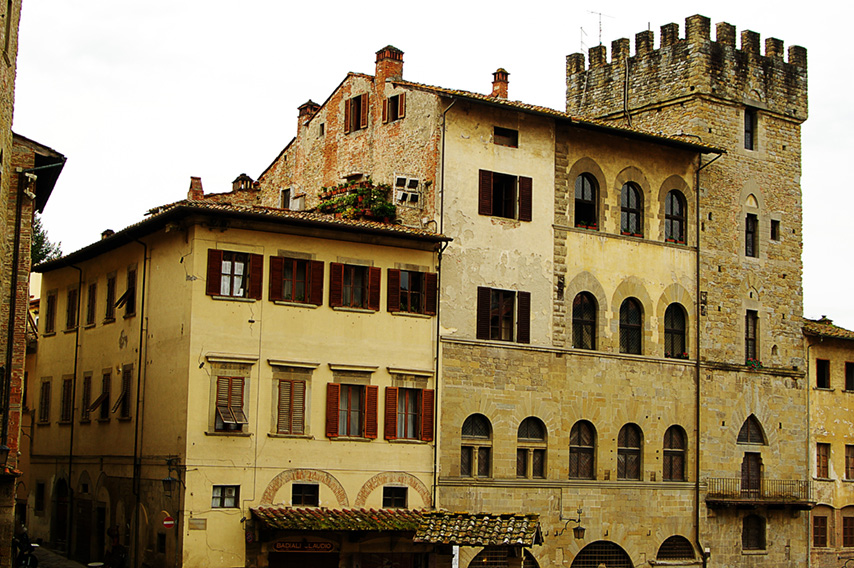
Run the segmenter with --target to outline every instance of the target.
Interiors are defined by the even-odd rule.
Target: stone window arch
[[[665,540],[660,546],[656,556],[656,560],[692,560],[697,558],[693,547],[688,539],[679,535],[673,535]]]
[[[667,429],[665,433],[663,447],[663,472],[662,476],[665,481],[686,481],[686,476],[685,469],[686,463],[687,437],[683,428],[677,425],[673,425]]]
[[[546,478],[546,439],[547,431],[545,425],[538,417],[528,417],[520,423],[517,436],[517,448],[516,475],[520,478],[535,478],[542,479]]]
[[[641,480],[642,442],[643,438],[641,429],[636,424],[626,424],[621,429],[618,436],[618,447],[617,478],[621,480]]]
[[[575,194],[574,227],[598,230],[599,226],[598,217],[598,211],[599,189],[598,184],[594,176],[588,173],[583,173],[575,179]]]
[[[620,342],[620,353],[638,354],[642,354],[643,316],[643,310],[640,302],[634,298],[628,298],[621,303],[619,324]]]
[[[634,183],[628,182],[623,185],[621,191],[621,215],[620,226],[621,234],[626,235],[639,237],[643,237],[643,195],[641,189]]]
[[[737,439],[737,443],[742,444],[746,444],[767,445],[767,440],[760,422],[752,413],[744,422],[739,432]]]
[[[596,331],[598,306],[595,297],[588,292],[581,292],[574,298],[572,311],[573,331],[573,340],[572,347],[578,349],[587,349],[592,350],[596,349]]]
[[[584,420],[580,420],[573,425],[570,434],[570,448],[569,477],[575,479],[595,479],[596,430],[591,422]]]
[[[473,414],[468,417],[463,424],[461,432],[461,447],[460,476],[465,477],[491,477],[491,469],[492,428],[489,419],[481,414]]]

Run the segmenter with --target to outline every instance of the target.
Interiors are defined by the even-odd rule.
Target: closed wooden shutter
[[[221,295],[221,278],[223,251],[215,249],[208,249],[208,258],[206,282],[206,295]]]
[[[323,304],[323,291],[324,263],[321,261],[310,261],[310,268],[309,299],[308,303],[319,306]]]
[[[276,256],[270,258],[270,271],[269,282],[268,301],[280,301],[284,299],[283,290],[283,276],[285,259],[281,257]]]
[[[344,101],[344,134],[351,132],[351,113],[352,99],[348,99]]]
[[[305,410],[305,397],[306,381],[292,381],[291,422],[291,434],[304,434]]]
[[[397,421],[398,387],[386,387],[384,426],[384,435],[385,439],[396,439],[397,425]]]
[[[389,106],[389,100],[388,98],[384,98],[382,102],[382,123],[384,124],[388,122]]]
[[[387,308],[389,312],[396,312],[400,311],[400,270],[396,269],[388,269],[387,298]]]
[[[517,292],[518,302],[517,325],[517,342],[522,343],[530,343],[530,310],[531,296],[530,292],[521,291]]]
[[[405,117],[405,102],[406,94],[405,92],[398,95],[398,118],[401,119]]]
[[[493,175],[491,171],[479,170],[479,215],[492,215],[493,210],[492,205],[492,187]]]
[[[424,441],[432,441],[434,437],[434,398],[435,400],[434,390],[422,390],[421,429],[421,439]]]
[[[361,101],[361,107],[360,128],[366,128],[368,125],[368,119],[369,113],[368,108],[369,102],[369,98],[367,94],[360,95]]]
[[[330,288],[329,305],[333,307],[339,307],[343,305],[343,264],[339,263],[330,263]]]
[[[328,383],[327,388],[326,415],[326,436],[331,438],[338,437],[339,409],[340,384],[334,383]]]
[[[375,384],[366,386],[365,415],[365,437],[373,439],[377,438],[378,432],[378,388]]]
[[[292,382],[285,380],[279,380],[279,394],[277,418],[277,433],[291,433],[291,418],[292,414],[291,410],[292,396]]]
[[[378,311],[380,307],[380,296],[381,274],[381,269],[377,267],[370,267],[368,277],[368,309]]]
[[[425,314],[432,315],[436,315],[437,311],[438,291],[438,277],[437,273],[426,273],[424,278],[425,286],[425,290],[424,294],[425,300]]]
[[[519,221],[532,221],[532,178],[520,176],[518,180],[519,194]]]
[[[476,337],[479,339],[490,339],[490,309],[491,289],[484,287],[478,287],[477,292],[477,310]]]
[[[258,254],[249,254],[249,271],[248,298],[259,300],[262,298],[263,272],[263,256]]]

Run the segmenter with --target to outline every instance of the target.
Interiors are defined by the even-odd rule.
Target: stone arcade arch
[[[575,557],[570,568],[599,568],[601,564],[609,568],[633,568],[633,564],[629,556],[622,547],[612,542],[599,540],[589,544],[582,549]]]

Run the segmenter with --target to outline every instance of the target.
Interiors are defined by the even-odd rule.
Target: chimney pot
[[[499,68],[493,74],[493,84],[491,96],[503,99],[508,99],[509,73],[503,68]]]
[[[108,230],[104,230],[101,234],[101,239],[103,240],[115,234],[115,232],[111,229],[106,229]]]
[[[202,186],[202,182],[200,177],[191,176],[191,180],[190,187],[188,193],[188,200],[202,200],[204,197],[204,192]]]
[[[387,79],[398,80],[402,79],[403,63],[403,51],[391,45],[388,45],[376,52],[376,67],[375,76],[376,86],[379,90]]]

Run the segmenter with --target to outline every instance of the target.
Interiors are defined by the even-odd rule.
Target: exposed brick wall
[[[340,482],[333,476],[325,471],[310,469],[295,469],[291,470],[285,470],[272,479],[265,489],[261,499],[262,504],[274,503],[278,491],[289,482],[298,481],[311,481],[320,483],[332,490],[338,502],[338,507],[349,508],[349,501],[346,492]]]

